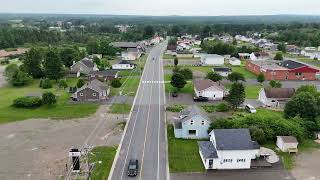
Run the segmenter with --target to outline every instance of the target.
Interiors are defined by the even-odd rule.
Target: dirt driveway
[[[319,180],[320,178],[320,161],[319,163],[320,157],[320,149],[317,150],[309,152],[305,152],[300,154],[296,157],[296,164],[295,168],[291,171],[292,175],[298,180]]]
[[[118,124],[122,120],[120,115],[113,115],[107,114],[107,106],[101,106],[95,115],[89,118],[70,120],[48,120],[44,119],[30,120],[23,121],[0,125],[0,157],[1,161],[0,166],[0,180],[13,180],[20,179],[29,180],[58,179],[59,176],[65,174],[65,164],[68,160],[68,151],[73,147],[80,148],[89,135],[101,119],[103,123],[99,124],[96,134],[92,136],[92,140],[88,143],[94,146],[99,145],[105,145],[109,146],[118,145],[121,139],[122,131]]]

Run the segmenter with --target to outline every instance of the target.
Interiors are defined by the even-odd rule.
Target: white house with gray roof
[[[71,71],[71,73],[77,74],[77,78],[78,77],[82,74],[88,75],[88,74],[93,71],[97,71],[100,69],[98,69],[96,64],[94,63],[92,59],[88,58],[83,58],[83,59],[77,62],[74,62],[72,66],[70,67]]]
[[[205,168],[206,169],[251,169],[251,160],[256,159],[259,155],[260,146],[256,142],[251,140],[251,137],[248,129],[213,129],[210,134],[210,141],[198,141],[199,149],[199,153]]]
[[[228,93],[224,86],[220,85],[220,84],[208,79],[196,79],[194,82],[194,88],[195,96],[199,98],[200,97],[205,97],[209,99],[210,100],[222,100]]]
[[[191,139],[199,139],[208,138],[209,136],[208,132],[207,132],[210,125],[210,120],[205,113],[199,107],[195,106],[189,106],[189,107],[181,111],[179,115],[179,119],[174,123],[174,133],[176,138]]]

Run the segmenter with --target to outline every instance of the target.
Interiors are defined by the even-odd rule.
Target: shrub
[[[113,81],[112,79],[111,86],[114,88],[119,88],[123,85],[122,84],[119,79],[114,79]]]
[[[85,85],[85,81],[83,79],[79,79],[76,86],[78,87],[76,88],[80,88]]]
[[[216,111],[219,112],[226,112],[230,110],[230,108],[227,104],[223,103],[221,103],[216,106]]]
[[[43,89],[48,89],[52,88],[52,84],[50,80],[48,79],[42,79],[44,80],[40,80],[39,87],[41,87]]]
[[[183,69],[182,69],[179,71],[185,78],[187,80],[193,79],[193,73],[190,69],[186,68],[185,68]]]
[[[52,105],[56,103],[57,102],[56,97],[52,92],[45,92],[44,94],[43,92],[42,99],[42,104],[48,105]]]
[[[66,81],[67,80],[62,79],[58,81],[60,82],[58,84],[59,88],[63,88],[64,89],[68,87],[68,85]]]
[[[202,105],[204,106],[200,106],[208,113],[212,113],[216,111],[216,106],[214,105]]]
[[[183,110],[184,108],[184,106],[182,105],[171,105],[173,106],[168,106],[166,109],[166,111],[173,112],[179,112]]]
[[[13,101],[13,105],[11,106],[18,108],[36,108],[41,106],[42,104],[42,99],[38,97],[21,97],[19,98],[18,98]]]

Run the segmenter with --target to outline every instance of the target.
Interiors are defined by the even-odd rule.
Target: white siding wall
[[[191,119],[182,123],[182,138],[189,139],[199,139],[208,138],[209,136],[207,131],[209,127],[210,123],[199,115],[197,116],[195,116]],[[189,130],[195,130],[197,131],[196,135],[191,135],[189,134]],[[192,123],[191,125],[191,121],[193,121]],[[201,123],[203,122],[204,124]]]
[[[280,139],[278,136],[277,141],[277,143],[276,143],[279,148],[280,149],[284,152],[288,152],[288,149],[293,148],[297,148],[298,146],[298,144],[296,143],[284,143],[281,137]]]
[[[203,64],[208,65],[215,66],[219,66],[224,65],[224,58],[222,57],[212,57],[208,56],[210,57],[203,57],[201,61]]]
[[[209,88],[209,89],[201,91],[196,91],[195,89],[195,93],[197,97],[201,97],[200,96],[209,98],[209,100],[222,100],[224,96],[224,92],[222,90],[220,91],[214,90]]]
[[[117,69],[121,70],[122,69],[126,70],[130,69],[134,69],[134,66],[132,66],[129,64],[114,64],[113,66],[112,64],[112,69]]]

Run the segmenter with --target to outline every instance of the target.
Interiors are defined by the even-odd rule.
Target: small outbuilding
[[[291,136],[277,136],[277,140],[276,144],[279,149],[284,152],[295,153],[299,152],[298,151],[298,144],[299,144],[297,139],[295,137]]]
[[[228,77],[228,75],[232,73],[232,69],[231,69],[227,67],[216,67],[212,69],[213,71],[214,72],[218,74],[223,77]]]
[[[214,54],[205,54],[201,56],[201,64],[205,66],[223,66],[224,64],[224,57],[220,55]]]
[[[233,57],[230,59],[229,60],[229,64],[235,66],[240,66],[241,65],[241,61],[237,58]]]

